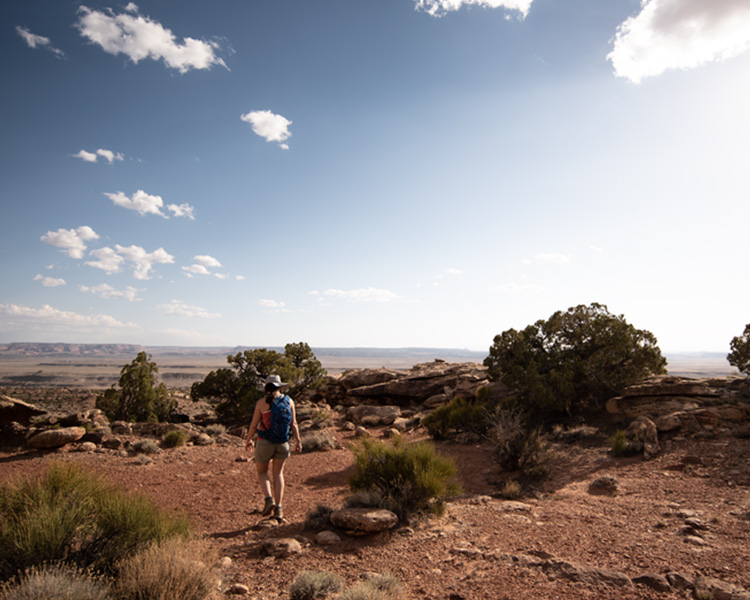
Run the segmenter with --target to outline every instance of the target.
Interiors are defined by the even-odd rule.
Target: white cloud
[[[89,152],[82,149],[72,157],[80,158],[85,161],[95,163],[100,156],[107,160],[111,165],[116,161],[124,161],[124,156],[122,153],[116,152],[106,149],[99,149],[95,152]]]
[[[153,214],[157,215],[168,218],[162,211],[163,205],[163,201],[160,196],[147,194],[142,190],[137,190],[130,199],[123,192],[109,193],[103,194],[111,199],[115,205],[131,210],[136,210],[140,215]]]
[[[750,4],[745,0],[642,0],[640,13],[629,18],[618,27],[614,42],[614,48],[607,58],[612,62],[616,75],[627,78],[636,83],[644,78],[658,75],[669,69],[690,69],[712,61],[722,61],[746,51],[750,46]]]
[[[393,301],[399,299],[396,294],[388,290],[372,288],[361,288],[363,289],[347,290],[328,289],[323,292],[325,296],[341,298],[354,302],[377,302],[381,303]]]
[[[245,276],[241,275],[238,275],[234,278],[238,281],[242,281],[245,280]]]
[[[287,306],[285,303],[269,299],[260,299],[258,302],[259,305],[265,308],[279,309],[283,309]]]
[[[192,277],[194,275],[209,275],[210,271],[204,266],[199,264],[193,264],[189,266],[183,266],[182,269],[186,273],[188,277]]]
[[[416,10],[421,10],[432,16],[440,17],[450,12],[459,10],[464,6],[469,6],[474,5],[486,8],[503,8],[519,12],[522,18],[527,16],[533,0],[415,0]]]
[[[31,33],[26,27],[18,26],[16,28],[17,33],[23,38],[29,47],[33,49],[38,48],[43,48],[49,50],[59,58],[64,58],[65,54],[63,51],[53,46],[52,46],[50,38]]]
[[[54,232],[49,231],[39,239],[45,243],[59,248],[70,257],[76,259],[82,259],[86,248],[85,242],[98,239],[100,237],[89,226],[82,226],[75,229],[68,230],[61,228]]]
[[[82,149],[78,153],[72,156],[80,158],[86,162],[90,162],[94,163],[97,162],[97,158],[98,158],[96,153],[92,153]]]
[[[221,280],[225,280],[228,279],[229,275],[224,273],[214,273],[214,276],[219,279]]]
[[[590,250],[596,253],[600,253],[598,254],[604,253],[604,249],[598,246],[594,245],[592,245],[591,247],[590,245]]]
[[[92,261],[87,261],[86,265],[103,270],[109,274],[121,272],[124,263],[129,262],[133,269],[133,277],[140,280],[150,279],[150,272],[155,264],[169,264],[174,263],[174,257],[161,248],[148,254],[142,247],[133,245],[126,247],[117,244],[114,249],[107,247],[92,251],[90,255],[98,260]]]
[[[260,111],[252,111],[241,116],[241,120],[251,124],[254,133],[270,142],[278,142],[281,148],[288,149],[288,145],[284,143],[291,135],[289,128],[292,122],[284,117],[273,113],[269,110],[264,110]]]
[[[53,327],[57,331],[77,329],[75,330],[86,331],[92,328],[114,328],[118,329],[129,328],[138,328],[134,323],[124,323],[108,315],[82,315],[74,312],[58,310],[49,305],[45,305],[40,308],[34,308],[17,304],[0,304],[0,320],[3,324],[4,329],[12,328],[19,325],[38,325],[46,329]]]
[[[92,267],[101,269],[102,270],[109,274],[117,273],[121,271],[122,265],[125,259],[114,250],[108,247],[102,248],[91,251],[90,256],[93,256],[97,260],[91,261],[87,261],[85,264]]]
[[[220,318],[222,314],[216,313],[212,313],[203,308],[188,305],[179,300],[173,300],[168,304],[158,305],[157,309],[164,311],[167,315],[181,316],[193,318]]]
[[[136,64],[143,59],[163,60],[167,67],[175,69],[184,74],[191,69],[208,69],[215,65],[227,66],[218,55],[219,44],[186,37],[180,43],[171,31],[159,23],[139,14],[138,6],[130,2],[126,7],[126,13],[116,14],[110,8],[104,11],[92,10],[85,6],[79,6],[80,17],[76,25],[83,37],[98,45],[106,52],[114,55],[123,54]]]
[[[55,287],[59,286],[66,285],[66,281],[60,278],[56,278],[40,275],[42,274],[38,274],[34,277],[34,281],[40,281],[44,287]]]
[[[571,256],[555,253],[539,253],[535,255],[536,262],[559,264],[566,264],[571,262]]]
[[[215,258],[209,255],[196,255],[193,260],[197,263],[206,267],[222,267],[221,263]]]
[[[186,203],[178,205],[174,204],[170,204],[165,207],[177,217],[186,217],[191,220],[195,220],[194,213],[194,207]]]
[[[119,254],[132,265],[134,270],[133,275],[136,279],[145,280],[150,278],[149,274],[154,265],[159,264],[169,264],[174,263],[174,257],[166,252],[163,248],[159,248],[153,252],[148,253],[141,247],[133,245],[125,247],[116,244],[115,248],[118,254]]]
[[[92,287],[81,285],[79,286],[79,290],[86,293],[91,293],[99,296],[104,299],[125,299],[132,302],[142,300],[138,296],[139,292],[144,291],[143,289],[140,290],[132,286],[128,286],[123,290],[119,290],[107,284],[100,284],[100,285]]]
[[[221,263],[214,257],[207,255],[196,255],[193,259],[194,263],[189,266],[183,266],[182,270],[186,273],[188,277],[192,277],[194,275],[211,275],[209,268],[222,267]]]

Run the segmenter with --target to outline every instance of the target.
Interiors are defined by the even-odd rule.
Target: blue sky
[[[522,327],[574,305],[598,302],[655,335],[664,351],[724,351],[750,320],[750,277],[747,273],[747,224],[750,220],[750,4],[745,0],[331,0],[233,0],[123,3],[10,0],[0,6],[2,55],[0,216],[4,225],[0,245],[0,341],[110,342],[202,346],[234,345],[277,346],[302,340],[314,347],[452,347],[486,351],[496,333]]]

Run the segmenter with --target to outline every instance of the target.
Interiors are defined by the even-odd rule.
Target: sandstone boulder
[[[329,518],[331,522],[334,526],[345,530],[352,535],[365,535],[393,528],[398,524],[398,519],[397,515],[390,511],[384,509],[368,508],[346,508],[338,510],[332,512]]]
[[[60,447],[79,440],[86,434],[86,430],[82,427],[69,427],[63,428],[46,430],[32,435],[27,441],[29,447],[40,449],[47,449]]]
[[[14,422],[27,426],[30,424],[32,418],[46,414],[46,411],[20,400],[4,395],[0,396],[0,427],[7,424]]]

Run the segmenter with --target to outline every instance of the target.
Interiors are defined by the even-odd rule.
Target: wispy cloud
[[[161,248],[149,253],[142,247],[133,245],[126,247],[117,244],[114,249],[107,247],[95,250],[90,253],[96,260],[86,262],[86,265],[103,270],[108,274],[119,273],[127,261],[133,269],[133,277],[140,280],[150,279],[150,274],[153,267],[158,264],[174,264],[174,257]]]
[[[109,164],[113,164],[116,161],[124,161],[124,154],[105,149],[99,149],[94,152],[90,152],[82,149],[78,153],[73,155],[73,157],[82,159],[84,162],[96,163],[99,157],[104,158]]]
[[[91,293],[99,296],[104,299],[124,299],[132,302],[141,300],[138,295],[143,289],[138,289],[132,286],[128,286],[123,290],[119,290],[107,284],[102,284],[92,287],[79,285],[79,290],[85,293]]]
[[[275,114],[268,110],[261,110],[259,111],[252,111],[240,116],[241,120],[251,124],[254,133],[270,142],[278,142],[281,148],[285,149],[289,149],[288,144],[284,143],[291,135],[289,127],[293,122],[280,115]]]
[[[182,269],[188,277],[192,277],[194,275],[210,275],[211,273],[210,268],[216,268],[222,266],[219,260],[209,255],[196,255],[193,259],[193,264],[187,266],[183,266]]]
[[[504,8],[508,10],[517,11],[523,19],[528,13],[533,0],[415,0],[416,9],[423,11],[432,16],[439,17],[444,15],[450,12],[457,11],[464,6],[478,6],[486,8]]]
[[[261,299],[257,302],[259,306],[270,309],[276,312],[292,312],[286,308],[286,304],[287,303],[270,299]]]
[[[165,314],[193,318],[207,318],[212,319],[221,317],[221,313],[213,313],[203,308],[189,305],[179,300],[173,300],[168,304],[157,305],[157,309],[162,310]]]
[[[164,202],[161,196],[149,194],[142,190],[138,190],[130,197],[120,191],[113,193],[104,193],[114,204],[123,208],[136,211],[141,215],[154,214],[168,219],[168,215],[163,212]],[[165,207],[177,217],[186,217],[194,221],[194,207],[187,204],[170,204]]]
[[[55,47],[51,44],[51,40],[47,37],[32,33],[29,29],[21,26],[17,26],[16,31],[24,40],[31,49],[42,48],[51,52],[59,58],[65,58],[65,54],[62,50]]]
[[[394,301],[400,299],[398,295],[388,290],[373,288],[365,288],[349,290],[328,289],[323,292],[324,296],[344,299],[353,302],[375,302],[382,303]]]
[[[101,11],[79,6],[80,17],[76,25],[82,36],[112,55],[125,54],[134,64],[145,59],[162,60],[166,66],[184,73],[192,69],[209,69],[215,65],[227,66],[217,53],[220,49],[218,42],[204,41],[187,37],[180,42],[173,33],[158,22],[140,14],[138,6],[131,2],[125,8],[125,13],[116,14],[111,8]]]
[[[63,311],[46,304],[39,308],[35,308],[19,304],[0,304],[0,322],[4,323],[4,328],[12,328],[19,325],[30,326],[37,325],[45,327],[54,327],[56,331],[65,330],[71,330],[84,331],[93,328],[118,329],[131,328],[139,328],[134,323],[124,323],[109,315],[83,315],[70,311]]]
[[[173,213],[175,217],[185,217],[191,220],[195,220],[194,213],[194,207],[186,203],[178,205],[174,204],[170,204],[166,207],[169,211]]]
[[[612,63],[616,75],[638,83],[644,78],[658,75],[669,69],[690,69],[711,61],[721,61],[747,51],[750,46],[750,4],[745,0],[642,0],[640,13],[629,18],[618,27],[612,52],[607,57]]]
[[[41,237],[41,241],[55,247],[59,248],[70,257],[76,259],[83,259],[86,248],[86,242],[98,239],[99,235],[95,233],[91,227],[87,226],[82,226],[75,229],[65,229],[61,228],[56,231],[49,231]]]
[[[42,274],[38,274],[34,277],[34,281],[40,281],[44,287],[56,287],[66,285],[66,281],[60,278],[56,278],[40,275]]]

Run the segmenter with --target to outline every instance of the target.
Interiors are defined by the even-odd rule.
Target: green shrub
[[[119,600],[203,600],[208,597],[215,586],[215,577],[210,567],[214,560],[213,553],[204,541],[175,538],[155,543],[124,560],[119,566],[119,576],[115,587]]]
[[[319,531],[328,527],[330,514],[333,512],[332,508],[324,504],[317,504],[315,508],[307,513],[304,525],[304,529],[310,531]]]
[[[162,445],[166,448],[173,448],[185,445],[187,441],[188,437],[187,432],[180,430],[172,430],[165,434],[162,440]]]
[[[111,600],[109,587],[98,578],[91,577],[73,568],[58,564],[31,568],[16,580],[9,582],[0,589],[0,600]]]
[[[344,503],[344,508],[379,508],[384,504],[383,499],[383,495],[380,491],[371,489],[362,489],[354,492],[345,498]]]
[[[64,562],[83,567],[91,567],[100,572],[112,572],[116,561],[145,546],[153,540],[188,534],[191,527],[185,518],[158,509],[144,497],[132,496],[73,465],[57,463],[51,466],[45,475],[34,480],[19,479],[5,484],[0,488],[0,577],[7,578],[44,563]]]
[[[504,470],[513,471],[520,471],[524,477],[533,478],[543,477],[546,473],[546,464],[549,458],[547,443],[540,428],[530,426],[524,413],[517,407],[501,407],[496,411],[494,424],[490,432],[490,437],[493,447],[495,459]]]
[[[341,589],[342,581],[337,575],[320,571],[308,570],[300,573],[296,576],[289,589],[290,595],[290,600],[314,600],[325,597],[329,594],[337,592]]]
[[[609,446],[614,456],[620,457],[625,456],[628,452],[628,440],[625,431],[619,430],[609,438]]]
[[[442,511],[444,498],[458,491],[458,486],[455,482],[456,467],[452,460],[437,454],[433,445],[424,441],[409,445],[405,444],[400,436],[395,436],[392,445],[378,441],[364,438],[353,448],[356,473],[348,480],[352,491],[364,490],[379,492],[382,496],[381,507],[392,511],[398,515],[401,520],[407,521],[410,515]]]
[[[468,432],[480,434],[484,434],[490,425],[489,412],[486,404],[479,400],[468,402],[458,395],[447,404],[438,408],[431,414],[426,416],[422,421],[431,436],[437,439],[445,439],[450,433],[463,432]]]

